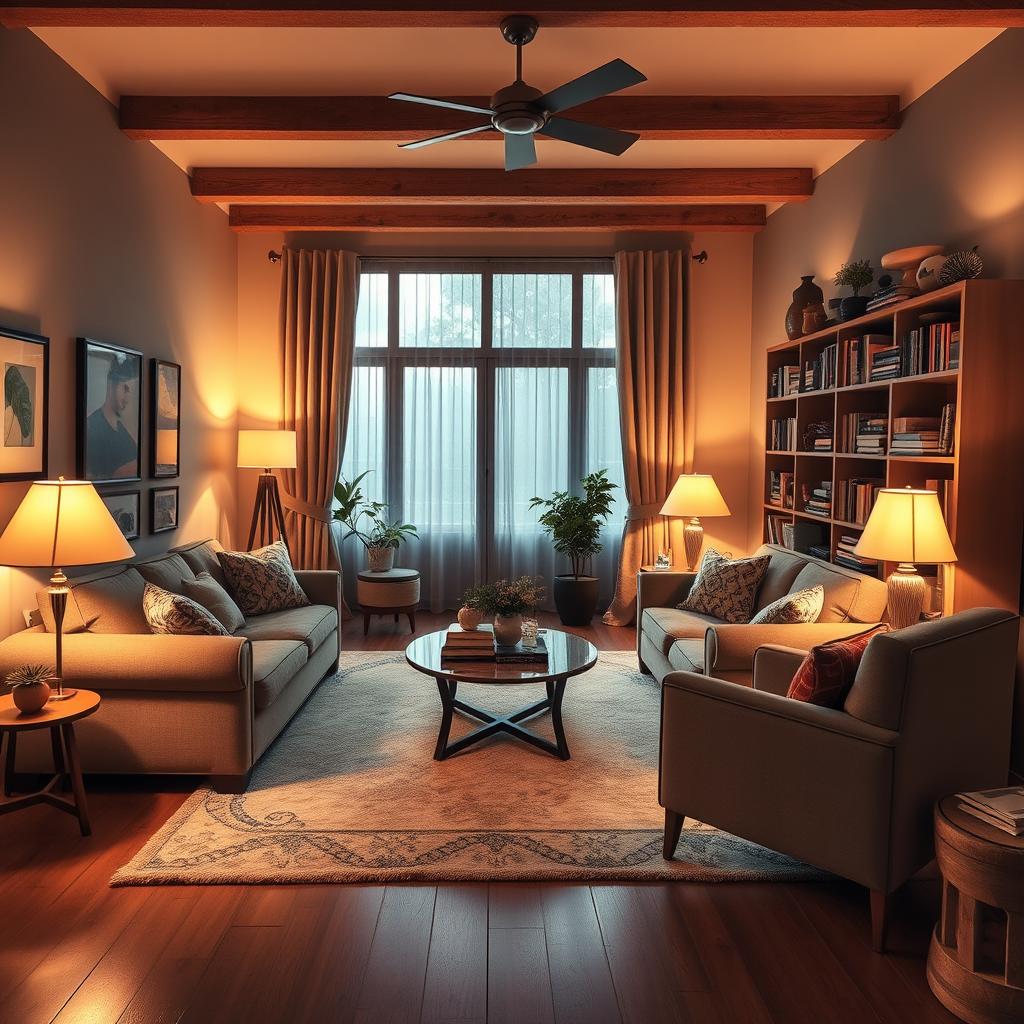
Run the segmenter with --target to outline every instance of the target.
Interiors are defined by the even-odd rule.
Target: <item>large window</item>
[[[346,478],[370,470],[362,485],[367,496],[389,503],[391,515],[415,523],[421,536],[402,553],[401,561],[422,571],[424,599],[436,610],[455,606],[466,586],[483,579],[526,574],[551,575],[568,570],[539,529],[530,499],[557,490],[575,490],[582,475],[602,468],[621,489],[623,480],[615,365],[614,292],[610,261],[530,261],[510,262],[364,261],[356,326],[356,360],[342,473]],[[621,490],[594,569],[610,598],[625,504]],[[345,553],[359,565],[363,556],[350,542]]]

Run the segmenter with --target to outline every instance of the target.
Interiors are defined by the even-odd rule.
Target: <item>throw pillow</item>
[[[282,540],[251,552],[237,552],[219,551],[217,555],[236,602],[245,616],[257,615],[292,608],[307,606],[311,603],[297,580],[286,548]]]
[[[228,636],[228,632],[208,610],[191,598],[171,592],[147,582],[143,594],[143,611],[153,633],[176,635],[211,635]]]
[[[822,610],[824,601],[824,589],[820,584],[797,592],[785,595],[766,606],[750,620],[750,624],[795,624],[816,622]]]
[[[730,560],[710,547],[704,555],[695,580],[687,597],[677,608],[716,617],[728,623],[745,623],[749,621],[755,602],[757,591],[770,563],[770,555]]]
[[[245,619],[239,607],[223,587],[207,571],[201,571],[194,580],[182,579],[182,587],[185,595],[211,612],[229,633],[233,633],[244,625]]]
[[[794,675],[787,692],[787,697],[829,708],[841,708],[853,684],[864,652],[873,637],[888,630],[888,625],[882,624],[865,632],[819,645],[810,650]]]

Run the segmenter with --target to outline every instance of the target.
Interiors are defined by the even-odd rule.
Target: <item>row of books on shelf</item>
[[[910,331],[902,341],[900,347],[900,371],[902,376],[941,372],[959,368],[960,331],[958,326],[951,322],[933,324]]]
[[[947,455],[953,453],[956,410],[956,404],[951,402],[945,404],[939,417],[916,416],[898,417],[894,418],[890,454],[898,456],[936,456]]]
[[[795,451],[797,444],[797,422],[795,417],[772,419],[769,423],[768,437],[769,449],[779,451]]]
[[[769,502],[783,508],[794,508],[794,475],[792,471],[769,470]]]
[[[834,517],[847,522],[862,525],[866,523],[877,496],[878,491],[885,486],[885,480],[878,478],[864,478],[859,477],[835,481],[834,491]]]
[[[832,513],[832,480],[820,481],[815,487],[808,484],[802,484],[801,491],[802,510],[806,513],[824,518],[830,518]]]
[[[796,394],[800,389],[800,368],[796,365],[785,365],[772,370],[769,379],[768,398],[774,398],[785,397]]]
[[[858,338],[851,339],[847,347],[847,353],[844,362],[844,371],[843,380],[852,385],[867,383],[872,379],[872,360],[874,355],[893,348],[893,338],[889,335],[870,333]]]
[[[839,344],[837,342],[825,346],[817,356],[805,362],[802,374],[802,381],[801,390],[805,392],[835,388],[839,381]]]
[[[864,454],[885,454],[888,435],[888,416],[875,412],[851,412],[841,416],[838,421],[839,431],[838,450],[845,453]]]

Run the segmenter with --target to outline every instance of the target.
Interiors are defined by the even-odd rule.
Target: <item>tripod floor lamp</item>
[[[295,468],[297,464],[296,445],[296,432],[285,430],[240,430],[238,436],[238,457],[237,464],[239,468],[259,468],[263,470],[259,477],[247,547],[251,551],[258,538],[260,545],[280,538],[288,549],[282,506],[277,481],[272,469]]]

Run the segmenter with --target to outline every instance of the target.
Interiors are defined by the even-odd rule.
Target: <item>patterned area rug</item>
[[[591,671],[569,681],[562,710],[572,759],[564,763],[509,737],[500,735],[440,763],[432,759],[441,708],[434,681],[407,666],[402,654],[343,653],[339,674],[324,682],[257,767],[247,793],[233,797],[200,788],[112,881],[112,885],[386,881],[541,880],[797,880],[821,878],[821,873],[780,854],[689,820],[673,862],[661,857],[662,811],[657,802],[659,686],[638,672],[632,652],[608,652]],[[460,685],[460,696],[488,709],[510,710],[536,700],[540,686]],[[542,717],[531,724],[538,733],[550,736],[550,722]],[[462,719],[452,726],[452,738],[474,727]]]

